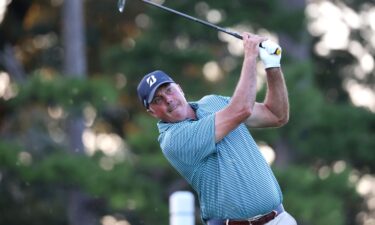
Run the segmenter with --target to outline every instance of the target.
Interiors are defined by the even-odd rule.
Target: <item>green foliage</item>
[[[31,102],[37,102],[46,105],[60,105],[67,109],[82,108],[88,103],[92,104],[95,107],[101,108],[111,103],[114,103],[117,98],[117,93],[110,82],[104,79],[95,79],[85,80],[74,78],[68,78],[60,76],[47,78],[41,75],[35,75],[23,85],[19,85],[18,89],[19,91],[17,97],[8,102],[9,104],[16,105],[22,105],[24,106]]]
[[[330,224],[334,225],[355,224],[354,215],[354,211],[348,214],[348,209],[354,210],[354,209],[359,207],[361,199],[356,192],[354,184],[349,181],[349,176],[352,168],[348,168],[340,173],[330,173],[327,177],[321,178],[318,176],[316,172],[308,168],[292,166],[286,170],[276,170],[276,174],[278,178],[284,194],[284,202],[289,212],[296,216],[296,218],[299,224]]]
[[[0,149],[3,151],[0,151],[0,168],[8,168],[13,169],[17,167],[17,153],[21,152],[20,151],[20,148],[9,143],[1,141],[0,144]]]
[[[102,67],[111,72],[116,73],[120,72],[125,74],[129,80],[129,86],[123,91],[128,95],[136,98],[136,87],[139,81],[145,74],[158,69],[163,70],[167,73],[173,75],[174,80],[186,87],[189,87],[189,92],[198,95],[204,90],[210,89],[209,84],[201,79],[203,75],[201,69],[205,63],[209,61],[211,56],[210,51],[213,51],[207,46],[198,45],[190,47],[186,49],[178,49],[174,47],[173,40],[163,39],[165,37],[145,36],[137,40],[137,46],[140,46],[130,51],[130,50],[125,47],[121,47],[116,45],[110,48],[106,49],[102,55]],[[195,85],[199,83],[202,85]]]
[[[320,114],[321,119],[315,123],[304,127],[304,130],[300,134],[300,139],[295,139],[295,143],[303,152],[304,160],[321,158],[330,162],[337,160],[338,156],[341,158],[349,161],[359,169],[370,169],[373,173],[375,170],[373,163],[375,159],[373,154],[369,153],[369,149],[374,149],[375,145],[374,141],[375,136],[374,129],[375,122],[373,114],[364,109],[341,105],[334,106],[330,105],[327,105],[315,111]],[[309,143],[315,143],[312,145],[308,145],[306,141],[307,139]]]
[[[128,1],[125,13],[121,14],[116,11],[116,2],[87,0],[86,7],[89,74],[85,80],[72,79],[62,76],[30,75],[24,84],[17,84],[17,96],[10,100],[0,99],[0,139],[12,141],[0,143],[0,224],[14,225],[67,224],[67,192],[72,188],[81,189],[95,199],[100,199],[99,208],[95,212],[98,217],[108,214],[126,218],[134,225],[146,224],[163,225],[168,223],[167,197],[172,191],[189,187],[177,184],[181,178],[163,156],[157,141],[158,133],[155,119],[150,117],[140,105],[136,95],[136,86],[144,74],[156,69],[161,69],[172,75],[182,87],[189,100],[195,100],[209,93],[231,95],[241,70],[242,57],[231,55],[227,48],[227,43],[219,39],[215,30],[136,1]],[[348,178],[351,171],[357,170],[374,173],[375,125],[373,113],[350,104],[342,82],[345,77],[353,77],[353,72],[345,68],[356,59],[347,51],[334,51],[328,58],[315,55],[302,61],[289,58],[287,53],[283,57],[283,70],[286,77],[290,101],[290,122],[283,127],[276,129],[251,129],[256,141],[265,141],[278,152],[278,143],[283,142],[292,158],[287,167],[282,170],[276,168],[276,175],[283,190],[286,208],[297,218],[299,224],[340,225],[358,224],[354,220],[364,200],[359,198]],[[165,5],[206,20],[206,11],[218,9],[223,17],[218,26],[233,27],[256,33],[262,29],[286,35],[294,42],[304,42],[311,38],[305,31],[304,9],[278,1],[242,1],[165,1]],[[33,74],[47,67],[56,74],[60,73],[61,58],[61,41],[59,5],[41,0],[27,2],[27,19],[8,22],[7,27],[21,30],[13,33],[18,36],[6,41],[14,43],[27,74]],[[92,157],[68,153],[67,141],[57,142],[51,133],[58,131],[66,135],[67,118],[54,119],[47,114],[47,106],[62,106],[67,114],[79,112],[87,105],[93,106],[98,112],[90,129],[102,132],[114,132],[121,136],[131,152],[132,157],[114,165],[112,170],[105,170],[99,165],[106,155],[98,154]],[[203,75],[202,68],[209,61],[216,61],[223,71],[223,78],[217,82],[208,82]],[[318,176],[320,167],[342,159],[350,166],[340,173],[331,173],[324,179]],[[114,80],[119,73],[125,79],[122,91],[115,89]],[[348,2],[355,10],[367,1]],[[30,164],[22,160],[22,153],[31,156],[32,160]],[[6,15],[15,15],[12,7],[16,4],[13,0]],[[47,40],[48,46],[40,47],[40,40]],[[257,96],[260,101],[264,98],[265,89]],[[232,63],[228,70],[223,69],[228,61]],[[320,40],[314,37],[313,42]]]
[[[349,162],[358,169],[374,172],[374,165],[375,155],[368,149],[375,149],[375,118],[373,113],[364,108],[360,108],[345,104],[333,104],[327,101],[322,94],[314,85],[311,71],[313,71],[310,63],[300,63],[283,68],[286,77],[290,101],[290,119],[287,125],[278,130],[273,129],[261,130],[255,130],[254,134],[258,139],[273,143],[282,138],[287,138],[289,143],[295,150],[295,159],[306,164],[313,164],[317,162],[321,162],[330,163],[342,159]]]
[[[78,188],[96,198],[106,199],[113,210],[125,211],[130,215],[137,217],[145,213],[150,214],[148,218],[143,219],[150,222],[154,220],[159,221],[153,224],[164,224],[168,215],[168,209],[165,201],[161,195],[157,194],[163,192],[159,184],[155,183],[151,186],[149,183],[150,176],[138,172],[132,162],[128,161],[115,165],[111,171],[104,170],[99,164],[101,158],[106,156],[98,154],[92,158],[82,155],[72,154],[65,151],[60,151],[56,150],[41,160],[34,161],[30,164],[25,164],[20,161],[21,148],[9,143],[0,142],[0,156],[1,161],[0,170],[4,180],[2,181],[13,185],[16,189],[24,189],[25,194],[31,194],[39,189],[48,188],[48,197],[52,200],[51,204],[47,203],[42,199],[36,200],[38,204],[47,204],[44,213],[48,214],[48,206],[53,210],[64,206],[64,198],[61,199],[57,194],[68,195],[64,190],[74,189]],[[0,213],[4,215],[8,214],[8,210],[12,210],[15,206],[13,202],[16,200],[11,198],[0,201]],[[12,196],[11,191],[4,188],[0,189],[6,196]],[[25,208],[30,207],[30,203],[25,199],[21,199],[20,204],[25,204]],[[10,218],[0,218],[0,224],[2,224]],[[11,207],[2,207],[7,203]],[[163,213],[164,217],[160,217],[159,213]],[[29,218],[30,215],[25,214]]]

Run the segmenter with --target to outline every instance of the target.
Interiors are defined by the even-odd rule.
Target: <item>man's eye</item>
[[[172,87],[168,87],[166,90],[166,93],[169,93],[167,94],[172,93],[173,90]]]
[[[160,104],[161,103],[161,99],[159,98],[157,98],[153,100],[153,103],[156,104]]]

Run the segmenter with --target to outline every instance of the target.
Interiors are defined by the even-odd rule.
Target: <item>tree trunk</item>
[[[65,0],[63,7],[63,27],[64,47],[65,51],[64,58],[64,71],[66,75],[71,76],[78,78],[86,78],[87,68],[85,49],[85,28],[84,23],[83,4],[82,0]]]
[[[300,40],[294,40],[291,36],[286,33],[279,33],[279,39],[280,43],[288,54],[294,58],[294,60],[301,61],[308,60],[306,59],[310,58],[308,47],[308,43],[303,43],[303,41],[310,41],[304,37],[308,37],[307,32],[306,30],[301,30],[299,37]],[[306,4],[305,0],[284,0],[280,1],[282,2],[284,6],[284,10],[293,12],[294,11],[304,10],[306,8]]]
[[[21,83],[25,81],[25,73],[23,68],[19,61],[16,59],[14,51],[12,46],[10,43],[6,43],[8,44],[5,44],[2,53],[0,50],[0,63],[6,70],[9,74],[17,83]]]
[[[308,47],[308,43],[304,42],[309,41],[306,37],[308,36],[306,30],[302,30],[299,36],[299,40],[295,40],[295,39],[286,33],[278,33],[280,45],[283,47],[284,51],[298,63],[298,61],[305,61],[309,59],[310,55]],[[276,156],[275,162],[275,166],[281,168],[286,167],[293,161],[294,155],[293,150],[287,141],[285,137],[281,137],[275,144]],[[304,10],[306,6],[305,0],[281,0],[282,4],[285,6],[284,10],[291,11]],[[286,73],[286,80],[288,76]]]
[[[68,76],[75,78],[86,79],[87,67],[85,49],[85,33],[83,8],[83,4],[82,0],[65,0],[63,7],[63,28],[64,58],[64,73]],[[68,202],[68,211],[67,209],[69,224],[72,225],[92,225],[96,223],[97,219],[94,212],[88,207],[91,198],[85,194],[80,190],[70,190]],[[84,148],[82,139],[82,135],[84,130],[84,122],[81,113],[70,112],[67,127],[68,130],[69,148],[73,154],[84,154]]]

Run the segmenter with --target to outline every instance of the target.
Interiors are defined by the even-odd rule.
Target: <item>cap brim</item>
[[[147,101],[149,101],[146,103],[150,104],[152,101],[154,97],[156,90],[162,85],[168,83],[175,83],[172,81],[169,80],[162,82],[156,85],[151,91],[149,97]]]

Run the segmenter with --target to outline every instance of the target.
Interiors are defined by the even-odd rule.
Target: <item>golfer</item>
[[[244,58],[241,73],[232,97],[227,97],[216,95],[208,95],[195,102],[189,102],[185,99],[183,90],[165,73],[159,70],[150,73],[144,76],[137,88],[139,98],[149,114],[160,120],[157,124],[160,134],[158,140],[164,155],[173,166],[189,183],[197,193],[199,199],[202,219],[205,224],[212,225],[296,225],[296,220],[284,210],[282,193],[274,175],[258,148],[247,128],[279,127],[287,123],[289,115],[289,107],[287,91],[282,71],[280,67],[281,49],[276,43],[270,41],[263,37],[248,33],[243,33]],[[257,82],[256,65],[258,54],[264,65],[267,75],[267,91],[265,99],[262,103],[255,102]],[[262,47],[259,46],[262,41]]]

